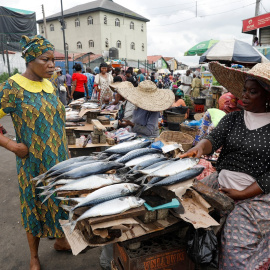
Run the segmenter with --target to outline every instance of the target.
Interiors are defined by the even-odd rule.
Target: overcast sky
[[[184,57],[184,52],[198,43],[205,40],[214,39],[230,39],[234,38],[251,43],[252,39],[252,35],[242,34],[242,20],[255,16],[255,6],[256,0],[198,0],[196,1],[190,0],[115,0],[113,1],[151,20],[147,24],[148,46],[148,55],[159,55],[176,57],[180,61],[189,65],[198,64],[199,57]],[[41,4],[44,5],[46,17],[60,11],[61,7],[60,0],[8,0],[0,0],[0,6],[5,6],[35,11],[37,19],[42,19]],[[92,0],[63,0],[63,8],[67,9],[77,5],[84,4]],[[260,14],[270,12],[270,0],[262,0],[260,7]],[[197,17],[196,14],[196,2],[197,4]]]

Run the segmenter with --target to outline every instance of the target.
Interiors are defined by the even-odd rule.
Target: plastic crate
[[[200,113],[204,112],[204,105],[195,104],[195,111],[196,113]]]

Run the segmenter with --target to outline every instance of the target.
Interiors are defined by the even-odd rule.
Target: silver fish
[[[122,157],[119,158],[114,161],[121,163],[125,163],[135,158],[145,155],[155,153],[159,153],[161,152],[157,149],[151,148],[144,148],[140,149],[136,149],[129,152]]]
[[[110,200],[121,197],[126,196],[131,194],[139,189],[139,185],[128,183],[119,183],[121,184],[116,184],[108,186],[106,186],[95,191],[91,193],[87,196],[79,203],[76,206],[72,207],[64,205],[62,207],[70,212],[69,219],[71,220],[72,217],[75,210],[82,207],[85,207],[101,203]]]
[[[48,174],[47,173],[45,179],[46,179],[57,176],[72,170],[76,168],[78,168],[85,165],[93,163],[100,162],[99,160],[85,160],[77,162],[76,162],[65,167],[55,171]]]
[[[181,172],[191,168],[195,166],[199,161],[199,159],[191,158],[185,158],[177,161],[175,161],[156,170],[148,174],[150,176],[154,176],[165,177],[169,176],[174,175]]]
[[[145,201],[143,199],[134,197],[135,196],[130,196],[126,197],[123,197],[104,202],[94,206],[81,215],[77,220],[73,220],[69,223],[66,225],[71,225],[71,232],[73,231],[78,221],[88,218],[93,217],[105,216],[110,215],[118,214],[126,211],[130,209],[139,207],[143,205]]]
[[[167,160],[165,161],[159,162],[150,166],[147,167],[142,170],[138,170],[138,172],[143,173],[141,174],[149,175],[153,172],[166,166],[167,166],[173,162],[174,161]]]
[[[163,157],[163,155],[159,154],[151,154],[147,155],[141,156],[137,158],[131,160],[126,163],[125,164],[126,168],[127,167],[135,166],[147,160],[159,158]]]
[[[125,154],[133,150],[146,147],[150,145],[152,143],[149,141],[147,141],[143,139],[137,139],[139,140],[135,140],[121,143],[117,145],[113,146],[109,148],[104,151],[105,153],[118,154]]]
[[[122,179],[115,175],[111,174],[106,177],[107,178],[97,175],[93,175],[77,180],[72,181],[69,183],[61,187],[51,190],[47,190],[41,193],[39,196],[43,196],[47,195],[44,200],[43,202],[45,202],[53,193],[61,191],[69,191],[88,190],[92,190],[97,189],[101,187],[118,183],[122,182]]]
[[[88,164],[90,165],[85,165],[62,174],[54,178],[52,181],[54,181],[58,179],[62,179],[75,178],[73,179],[81,178],[92,175],[96,174],[100,174],[108,171],[113,169],[117,169],[123,167],[124,167],[124,165],[120,163],[103,161],[99,161],[101,162],[94,163]]]
[[[134,166],[132,170],[130,172],[132,171],[141,170],[145,168],[154,164],[156,164],[162,161],[168,161],[166,157],[163,157],[159,158],[147,160],[138,164],[139,165]]]

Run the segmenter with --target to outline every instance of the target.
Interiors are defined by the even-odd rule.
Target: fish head
[[[129,204],[132,208],[139,207],[146,201],[141,198],[133,196],[130,196],[129,198],[128,196]]]
[[[127,183],[125,184],[126,188],[130,191],[128,192],[132,192],[131,193],[138,190],[140,186],[136,184],[130,183]]]

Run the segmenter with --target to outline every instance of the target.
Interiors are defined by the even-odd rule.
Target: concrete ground
[[[4,148],[0,147],[0,222],[0,269],[7,270],[25,270],[29,269],[29,262],[30,254],[26,237],[26,233],[21,225],[20,208],[18,184],[15,155]],[[100,248],[97,248],[89,250],[85,253],[74,256],[70,253],[64,252],[58,252],[53,249],[54,240],[50,240],[45,238],[40,240],[40,250],[39,250],[41,265],[43,270],[87,270],[85,269],[94,270],[101,269],[99,265]],[[14,138],[15,134],[10,116],[5,116],[0,122],[5,128],[11,138]]]

